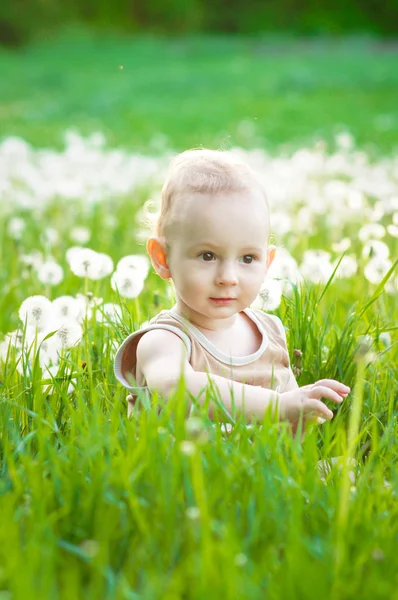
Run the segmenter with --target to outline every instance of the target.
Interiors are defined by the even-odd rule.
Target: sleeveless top
[[[290,365],[286,342],[285,330],[279,318],[256,309],[246,308],[243,312],[253,321],[261,333],[262,341],[256,352],[246,356],[230,356],[219,350],[204,334],[185,318],[170,310],[163,310],[149,321],[148,325],[130,334],[123,342],[117,351],[114,363],[115,376],[130,392],[129,402],[133,404],[138,396],[146,406],[150,401],[150,393],[144,381],[136,381],[136,370],[137,362],[136,351],[139,340],[144,333],[152,329],[165,329],[179,336],[185,344],[189,362],[193,370],[221,376],[243,383],[283,392],[297,387]]]

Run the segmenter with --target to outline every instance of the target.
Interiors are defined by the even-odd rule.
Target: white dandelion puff
[[[20,256],[20,260],[26,267],[31,268],[35,268],[37,269],[43,262],[43,256],[41,252],[37,250],[34,250],[28,254],[23,254]]]
[[[63,269],[59,264],[52,260],[48,260],[40,265],[37,269],[37,276],[40,282],[44,284],[52,286],[57,285],[63,280]]]
[[[66,318],[69,318],[77,320],[81,318],[82,307],[79,301],[71,296],[65,295],[57,298],[52,301],[52,317],[54,321],[59,321]]]
[[[79,255],[80,254],[82,250],[86,250],[87,249],[81,246],[72,246],[67,249],[65,254],[67,262],[68,262],[69,266],[74,257]]]
[[[370,223],[362,226],[358,233],[358,237],[363,243],[371,239],[382,239],[385,235],[386,231],[383,225],[376,223]]]
[[[392,224],[391,224],[387,226],[387,230],[389,234],[390,235],[395,238],[398,238],[398,225]]]
[[[113,273],[111,280],[111,286],[113,290],[117,290],[122,297],[130,298],[134,298],[138,296],[142,291],[144,286],[144,280],[140,277],[135,274],[134,270],[130,269],[124,269],[122,270],[118,270]]]
[[[70,248],[67,257],[72,272],[79,277],[86,277],[92,280],[99,280],[110,274],[113,269],[113,261],[107,254],[100,253],[88,248],[81,248],[80,251],[74,250],[72,253]]]
[[[262,285],[259,294],[251,305],[253,308],[258,309],[269,311],[274,310],[280,306],[282,295],[282,285],[278,280],[272,279],[267,278]]]
[[[47,324],[51,315],[51,301],[47,298],[41,295],[35,295],[37,296],[32,296],[24,300],[19,309],[19,316],[22,322],[40,329],[43,329]]]
[[[18,330],[13,331],[6,334],[4,340],[0,344],[0,359],[5,363],[10,354],[15,352],[18,356],[23,348],[24,336],[23,331],[18,329]]]
[[[284,279],[292,282],[297,283],[300,278],[297,262],[296,261],[285,248],[277,248],[275,257],[266,275],[271,279]]]
[[[300,267],[300,272],[304,279],[314,283],[326,283],[330,278],[333,272],[333,268],[330,262],[330,255],[328,252],[320,250],[309,250],[304,252],[303,261]]]
[[[76,296],[76,301],[79,307],[79,312],[76,318],[77,321],[82,322],[85,318],[90,319],[94,311],[103,303],[103,299],[94,296],[93,294],[89,293],[88,295],[78,294]]]
[[[389,247],[384,242],[377,240],[370,240],[363,246],[362,253],[363,258],[369,258],[388,259],[390,252]]]
[[[344,255],[338,267],[336,272],[336,276],[340,278],[349,278],[356,274],[358,268],[358,264],[355,256]],[[336,260],[332,265],[333,270],[335,269],[339,261],[340,260]]]
[[[41,240],[44,245],[49,246],[53,246],[59,243],[59,234],[57,230],[51,227],[47,227],[43,232],[41,236]]]
[[[70,239],[77,244],[86,244],[90,239],[91,238],[91,234],[90,230],[86,227],[80,226],[75,226],[77,227],[72,228],[70,232]]]
[[[348,250],[351,246],[351,242],[350,238],[344,238],[339,242],[333,243],[332,246],[332,250],[337,253],[342,253]]]
[[[126,269],[131,269],[135,272],[138,277],[145,279],[148,273],[149,269],[149,259],[144,255],[127,255],[119,260],[117,264],[116,271],[122,271]]]
[[[386,292],[391,295],[394,295],[398,293],[398,276],[394,276],[396,277],[391,277],[386,283],[385,288]]]
[[[78,344],[81,339],[83,334],[83,330],[80,324],[73,319],[66,319],[61,323],[56,325],[55,329],[56,329],[55,333],[53,337],[55,342],[59,344],[62,349],[69,349]]]
[[[338,147],[343,150],[351,150],[354,146],[355,141],[353,135],[346,131],[340,133],[335,136],[335,141]]]
[[[24,233],[26,228],[26,224],[24,220],[18,217],[15,217],[10,219],[7,226],[7,232],[9,237],[15,240],[19,240],[22,239]]]
[[[96,316],[96,320],[101,323],[106,324],[110,324],[117,323],[121,318],[122,313],[120,305],[113,303],[104,303],[97,311]]]
[[[111,274],[113,270],[114,266],[114,265],[113,261],[110,256],[104,253],[99,253],[98,255],[101,262],[101,264],[98,270],[96,279],[101,279]]]
[[[364,270],[364,274],[366,278],[369,282],[373,284],[377,284],[381,282],[384,277],[391,267],[392,265],[391,261],[385,258],[374,257],[370,260],[366,266]]]

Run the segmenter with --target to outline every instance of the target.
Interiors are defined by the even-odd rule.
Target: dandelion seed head
[[[77,226],[73,228],[72,228],[70,232],[70,237],[71,241],[77,244],[85,244],[89,241],[91,237],[91,233],[89,229],[86,227],[81,226]]]
[[[389,234],[390,235],[395,238],[398,238],[398,225],[392,224],[391,224],[387,226],[387,231]]]
[[[55,321],[59,321],[65,318],[69,318],[77,320],[81,317],[81,305],[74,297],[67,295],[53,299],[52,304],[52,319]]]
[[[356,274],[358,269],[358,264],[355,256],[344,255],[338,267],[336,272],[336,276],[340,278],[350,278]],[[333,270],[335,269],[338,263],[337,259],[332,265]]]
[[[262,285],[260,291],[258,295],[252,304],[252,308],[269,311],[275,310],[280,306],[282,295],[282,285],[278,280],[272,279],[267,278]]]
[[[391,261],[387,259],[383,258],[376,257],[371,259],[365,267],[364,272],[365,277],[369,282],[373,284],[377,284],[381,282],[384,277],[391,267],[392,265]]]
[[[385,228],[380,224],[374,223],[370,223],[362,226],[358,233],[358,238],[363,242],[370,240],[378,240],[384,237],[386,232]]]
[[[117,290],[120,296],[128,298],[134,298],[138,296],[143,289],[144,285],[143,279],[135,274],[134,270],[130,269],[124,269],[122,270],[118,270],[113,273],[111,280],[111,286],[113,290]]]
[[[26,322],[28,326],[31,325],[40,329],[43,329],[47,323],[51,315],[51,301],[44,296],[40,295],[32,296],[23,301],[19,310],[19,316],[22,322]]]
[[[117,264],[116,270],[121,271],[131,269],[135,272],[138,277],[145,279],[148,273],[149,269],[149,259],[144,255],[127,255],[119,260]]]
[[[56,332],[53,337],[55,341],[59,343],[63,349],[68,349],[78,344],[81,339],[83,334],[83,330],[81,326],[78,322],[73,319],[66,319],[61,322],[55,326]]]
[[[46,246],[50,246],[51,247],[58,244],[60,239],[58,231],[54,228],[50,227],[47,227],[43,232],[41,235],[41,239],[42,243]]]
[[[50,260],[42,263],[37,269],[37,275],[40,282],[46,285],[58,285],[63,279],[63,270],[61,266],[54,261]]]
[[[389,247],[383,242],[379,240],[375,240],[371,239],[363,246],[362,253],[363,258],[377,258],[381,260],[388,259],[390,252]]]
[[[41,252],[37,250],[34,250],[28,254],[24,254],[20,255],[20,261],[27,267],[35,268],[38,269],[43,262],[43,256]]]
[[[9,220],[7,227],[7,232],[9,237],[15,240],[19,240],[22,239],[24,233],[26,228],[26,222],[22,218],[14,217]]]
[[[96,320],[101,323],[106,324],[112,324],[116,323],[121,320],[122,313],[120,305],[113,303],[104,303],[97,311],[96,316]]]

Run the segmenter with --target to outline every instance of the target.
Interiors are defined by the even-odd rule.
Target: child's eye
[[[199,254],[199,257],[202,256],[205,258],[202,259],[206,262],[210,262],[212,257],[215,255],[211,252],[201,252],[203,253]],[[210,255],[210,260],[207,260],[205,257],[209,257]]]
[[[257,258],[253,255],[246,255],[242,258],[245,259],[250,259],[249,262],[246,262],[245,260],[245,264],[252,264],[252,262]]]

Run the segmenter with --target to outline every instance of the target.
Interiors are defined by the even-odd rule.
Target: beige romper
[[[137,362],[136,352],[138,341],[144,333],[152,329],[165,329],[178,335],[186,345],[189,363],[195,371],[218,375],[242,383],[283,392],[297,387],[290,365],[284,328],[279,318],[255,309],[247,308],[243,311],[254,322],[260,332],[262,340],[260,347],[252,354],[245,356],[229,356],[218,349],[201,331],[179,314],[170,310],[164,310],[150,320],[147,326],[129,335],[124,341],[118,350],[115,358],[114,371],[117,379],[130,391],[129,401],[133,406],[138,395],[145,405],[150,404],[150,395],[144,379],[138,382],[136,370]],[[131,413],[131,405],[127,413]]]

